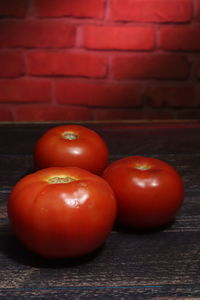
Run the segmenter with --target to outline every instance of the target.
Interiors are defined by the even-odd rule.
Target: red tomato
[[[14,230],[19,239],[23,242],[26,247],[42,256],[50,258],[59,258],[80,256],[90,252],[102,245],[108,236],[112,228],[116,215],[116,203],[114,194],[108,183],[102,178],[87,171],[76,167],[61,168],[56,168],[52,167],[38,171],[29,175],[20,180],[13,189],[8,200],[8,215]]]
[[[61,167],[74,166],[82,168],[96,174],[101,175],[106,166],[108,162],[108,150],[106,145],[102,138],[94,131],[82,126],[76,125],[64,125],[55,127],[46,132],[38,141],[35,148],[34,155],[34,159],[36,168],[40,169],[50,167]]]
[[[118,218],[120,222],[126,225],[141,228],[156,227],[168,223],[177,213],[184,199],[184,187],[181,177],[173,167],[163,161],[157,159],[137,156],[135,156],[121,159],[108,166],[104,172],[103,176],[108,182],[114,190],[117,202],[118,210]]]

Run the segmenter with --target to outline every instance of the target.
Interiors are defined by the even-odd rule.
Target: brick
[[[196,88],[192,85],[176,85],[178,86],[172,85],[174,86],[159,86],[147,88],[146,93],[145,93],[150,105],[153,107],[160,107],[164,106],[173,107],[195,107],[200,105],[197,95],[197,93]]]
[[[15,116],[15,121],[36,121],[40,122],[47,121],[75,121],[90,120],[91,116],[90,112],[88,108],[68,106],[68,107],[63,106],[39,105],[20,105],[20,107],[16,107],[15,112],[16,118]]]
[[[173,114],[170,110],[164,109],[156,109],[142,108],[122,109],[112,109],[99,108],[95,109],[92,109],[92,113],[94,121],[95,120],[108,120],[106,121],[113,120],[153,120],[151,119],[158,120],[171,119],[173,118]]]
[[[154,48],[155,44],[155,37],[153,28],[149,27],[131,26],[95,26],[89,25],[84,27],[83,35],[84,39],[84,47],[91,49],[99,49],[108,50],[112,49],[127,50],[150,50]]]
[[[59,17],[63,16],[82,17],[97,18],[101,18],[103,17],[104,7],[104,1],[102,0],[75,0],[71,1],[61,0],[54,1],[56,0],[35,0],[34,2],[37,13],[37,15],[44,17]]]
[[[14,120],[11,110],[7,108],[0,107],[0,122],[7,121],[12,121]]]
[[[200,22],[200,0],[196,0],[196,16],[195,16],[198,22],[199,20]]]
[[[153,55],[147,54],[149,55],[143,54],[145,55],[140,55],[118,56],[114,57],[113,62],[113,75],[115,79],[183,79],[187,78],[189,70],[189,64],[186,57],[181,55]]]
[[[142,86],[138,84],[119,84],[107,82],[95,82],[81,81],[83,82],[74,81],[58,80],[56,83],[56,98],[58,103],[67,104],[85,105],[94,106],[117,107],[133,107],[141,105]]]
[[[0,3],[0,16],[7,17],[18,17],[16,18],[24,17],[26,10],[26,4],[25,0],[1,0]]]
[[[35,52],[29,52],[28,57],[29,73],[35,75],[63,75],[76,76],[99,77],[104,77],[106,74],[106,59],[100,55],[96,54],[95,55],[86,53],[53,52],[41,51],[37,51]]]
[[[32,20],[30,21],[2,21],[0,24],[0,47],[25,47],[29,48],[42,47],[51,47],[55,48],[66,47],[73,47],[75,40],[75,28],[73,25],[60,21],[39,20],[39,21]]]
[[[22,53],[23,52],[15,51],[0,51],[0,77],[17,77],[21,75],[24,75],[26,70],[24,57]]]
[[[186,22],[191,20],[192,16],[192,0],[112,0],[111,4],[112,16],[113,20],[127,21],[148,22],[157,22],[161,23],[172,22]]]
[[[182,26],[178,27],[174,26],[169,26],[161,28],[160,33],[160,45],[162,49],[169,50],[182,50],[191,51],[200,50],[200,37],[199,39],[200,33],[200,27],[196,26]]]
[[[4,79],[0,80],[0,102],[20,102],[18,103],[25,102],[47,102],[51,100],[51,82],[47,79],[38,79],[26,78],[22,77],[24,78],[14,79]]]
[[[145,112],[141,109],[116,109],[110,108],[112,109],[99,108],[95,108],[93,109],[92,110],[92,115],[94,120],[108,120],[106,121],[113,120],[134,120],[145,119]]]

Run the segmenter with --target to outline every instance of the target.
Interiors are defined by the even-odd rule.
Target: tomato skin
[[[101,246],[106,240],[111,231],[116,215],[116,202],[113,191],[104,179],[85,170],[76,167],[60,168],[52,167],[35,172],[22,178],[14,187],[8,200],[8,215],[13,228],[17,236],[28,249],[44,257],[51,258],[65,258],[81,256],[90,252]],[[67,183],[49,183],[50,178],[65,178],[72,177],[74,181]]]
[[[181,177],[173,167],[163,161],[153,158],[147,157],[133,156],[131,157],[127,157],[114,162],[106,168],[103,174],[103,178],[107,180],[115,193],[118,210],[118,219],[122,224],[139,228],[149,228],[158,227],[171,221],[176,214],[183,203],[184,195],[184,186]]]
[[[74,166],[82,168],[87,170],[100,176],[108,163],[109,156],[108,149],[103,139],[94,131],[87,128],[83,126],[77,125],[64,125],[55,127],[47,131],[37,142],[35,146],[34,153],[34,160],[36,168],[39,169],[51,167],[63,167]],[[65,134],[69,132],[69,136]]]

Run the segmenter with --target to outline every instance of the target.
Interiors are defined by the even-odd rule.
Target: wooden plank
[[[83,258],[67,260],[53,261],[42,259],[26,251],[15,241],[14,237],[1,236],[2,243],[0,247],[0,262],[1,266],[0,273],[1,278],[0,289],[4,290],[4,293],[8,293],[10,289],[14,289],[14,293],[22,291],[21,293],[30,291],[37,292],[47,291],[50,293],[57,291],[68,292],[72,291],[81,293],[85,289],[91,296],[94,291],[100,296],[103,288],[108,291],[110,289],[116,287],[116,293],[125,293],[140,289],[140,293],[156,291],[157,296],[163,294],[162,288],[168,295],[189,295],[194,294],[193,288],[199,289],[194,293],[200,297],[200,288],[198,284],[200,279],[199,260],[199,232],[186,232],[182,233],[178,232],[173,233],[169,232],[157,232],[137,235],[129,232],[113,232],[103,248],[92,255]],[[124,291],[123,287],[127,287],[127,291]]]
[[[172,232],[193,231],[200,231],[200,208],[199,204],[200,200],[200,193],[195,191],[195,192],[190,191],[186,193],[185,197],[184,202],[175,220],[167,226],[163,228],[162,227],[162,231]],[[0,236],[4,234],[10,234],[10,228],[8,225],[7,214],[7,210],[6,205],[7,201],[10,191],[3,191],[5,192],[0,191]],[[117,226],[113,229],[118,231],[118,227]]]
[[[200,132],[199,128],[194,129],[188,128],[147,128],[135,128],[127,127],[129,128],[124,128],[112,129],[108,130],[108,132],[103,132],[103,136],[107,143],[111,154],[127,156],[128,155],[139,155],[172,154],[179,154],[200,153],[199,148],[195,146],[200,144]]]
[[[0,189],[8,189],[12,187],[19,179],[28,174],[34,172],[34,168],[33,159],[31,155],[0,155]],[[175,167],[182,177],[184,181],[186,189],[200,189],[199,179],[200,177],[200,168],[198,167],[200,164],[200,153],[191,155],[192,154],[178,154],[162,154],[148,155],[165,161]],[[123,157],[123,155],[110,155],[110,162],[114,161]]]
[[[86,300],[97,299],[101,300],[103,299],[107,300],[114,299],[130,299],[139,300],[143,299],[156,300],[174,300],[199,299],[199,288],[198,284],[188,284],[186,285],[179,285],[145,286],[139,285],[135,286],[102,287],[101,286],[93,287],[70,287],[59,288],[49,287],[42,289],[38,288],[30,288],[8,289],[0,289],[0,297],[11,300],[18,299],[22,300],[31,299],[51,299],[75,299]],[[164,296],[169,294],[169,297]],[[192,297],[191,295],[195,295]]]
[[[104,246],[93,253],[76,259],[46,260],[26,250],[15,237],[8,221],[6,206],[7,199],[12,186],[23,176],[34,170],[32,159],[33,146],[39,136],[49,128],[53,127],[57,124],[14,124],[0,125],[0,256],[0,298],[7,299],[32,299],[36,298],[45,299],[160,299],[192,299],[200,297],[200,271],[199,267],[200,247],[200,205],[200,188],[199,184],[200,172],[200,124],[189,124],[185,126],[165,124],[149,126],[145,124],[100,124],[88,123],[88,127],[96,130],[103,136],[108,144],[111,155],[111,161],[130,155],[143,155],[156,157],[165,160],[177,168],[184,180],[186,189],[186,194],[184,203],[174,222],[158,230],[143,232],[132,230],[116,225]]]
[[[195,146],[200,144],[200,127],[172,128],[174,127],[165,128],[142,126],[139,127],[135,126],[123,126],[119,127],[105,126],[93,126],[88,127],[96,131],[105,139],[111,154],[119,155],[142,154],[148,153],[146,154],[187,153],[200,153],[199,148]],[[39,126],[29,126],[15,125],[15,127],[9,126],[0,126],[0,154],[32,154],[36,142],[41,135],[54,125],[48,125],[50,126],[44,124]]]
[[[72,260],[63,260],[49,261],[34,255],[23,248],[13,235],[7,221],[6,207],[5,201],[2,201],[0,208],[0,231],[1,235],[0,258],[0,294],[11,298],[13,294],[22,297],[36,297],[39,295],[43,297],[61,297],[62,294],[68,297],[94,297],[127,297],[139,297],[144,294],[149,297],[168,295],[180,297],[194,295],[200,296],[200,292],[198,283],[200,275],[199,264],[198,265],[200,246],[199,234],[200,228],[200,207],[198,211],[199,194],[194,193],[191,198],[191,191],[186,199],[183,207],[176,219],[170,226],[160,231],[156,231],[147,233],[140,233],[122,229],[114,230],[104,247],[92,255]],[[8,196],[4,193],[5,200]]]
[[[0,155],[0,189],[3,190],[11,189],[11,187],[15,185],[18,180],[28,174],[33,172],[34,171],[32,159],[32,156],[28,155],[27,156],[23,155]]]

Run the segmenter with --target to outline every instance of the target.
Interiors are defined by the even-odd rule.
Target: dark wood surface
[[[170,224],[161,229],[149,232],[137,232],[116,226],[104,246],[96,252],[81,258],[56,260],[46,260],[27,251],[16,239],[8,223],[6,208],[7,199],[12,187],[20,178],[34,170],[32,160],[32,152],[36,141],[46,130],[59,124],[0,124],[0,299],[7,299],[106,299],[185,299],[200,298],[200,123],[150,123],[139,124],[125,123],[104,124],[90,123],[84,125],[97,131],[106,141],[110,151],[110,161],[126,156],[135,155],[141,155],[150,156],[162,159],[176,167],[182,176],[185,184],[186,195],[184,203],[175,220]]]

